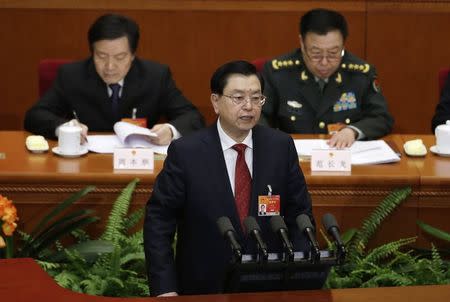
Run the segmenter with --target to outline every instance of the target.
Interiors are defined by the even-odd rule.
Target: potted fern
[[[434,246],[432,246],[431,258],[425,258],[414,254],[411,249],[407,247],[416,241],[415,237],[402,239],[384,244],[367,251],[367,243],[386,217],[392,213],[411,193],[411,188],[396,189],[384,199],[364,222],[360,228],[347,231],[343,237],[348,252],[345,263],[341,266],[332,269],[326,283],[327,288],[343,288],[366,287],[418,285],[433,284],[450,284],[450,272],[448,262],[444,261]],[[330,249],[335,248],[323,232]]]

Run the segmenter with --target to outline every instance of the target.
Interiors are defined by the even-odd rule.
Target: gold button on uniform
[[[294,116],[292,116],[290,117],[291,121],[296,121],[296,117]]]
[[[324,122],[320,122],[319,124],[319,128],[323,129],[325,127],[325,123]]]
[[[346,124],[350,124],[350,120],[348,117],[345,121]]]

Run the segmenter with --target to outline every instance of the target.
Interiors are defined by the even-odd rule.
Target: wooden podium
[[[318,290],[275,292],[231,294],[185,296],[166,298],[113,298],[93,296],[73,292],[57,285],[49,275],[41,269],[33,259],[28,258],[0,260],[0,293],[1,301],[26,302],[63,302],[80,302],[85,301],[94,302],[99,301],[106,302],[151,301],[194,302],[297,302],[379,302],[450,302],[450,285],[436,286],[425,286],[355,289]]]

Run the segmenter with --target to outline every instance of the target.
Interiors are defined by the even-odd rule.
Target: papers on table
[[[88,143],[88,149],[93,152],[100,153],[113,153],[115,148],[125,147],[138,148],[151,148],[156,153],[167,154],[168,145],[164,146],[155,145],[150,142],[150,137],[156,137],[156,134],[152,132],[148,129],[124,122],[117,122],[114,126],[115,135],[88,135],[87,139]]]
[[[400,157],[394,152],[384,140],[375,140],[371,141],[357,141],[349,148],[351,152],[351,159],[352,165],[375,164],[395,162],[399,161]],[[297,152],[300,157],[310,157],[312,149],[336,149],[328,147],[327,140],[319,139],[298,139],[294,141]]]

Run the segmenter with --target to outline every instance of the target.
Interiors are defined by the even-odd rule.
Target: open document
[[[134,148],[151,148],[156,153],[167,154],[168,145],[162,146],[151,144],[150,137],[154,137],[158,136],[147,128],[140,127],[126,122],[117,122],[114,126],[114,130],[115,134],[111,135],[88,135],[87,139],[89,151],[100,153],[113,153],[115,148],[125,147]]]
[[[351,147],[349,148],[351,152],[351,159],[352,165],[376,164],[396,162],[400,161],[400,157],[394,152],[384,140],[374,140],[372,141],[355,141]],[[336,149],[328,147],[327,140],[321,139],[298,139],[294,141],[297,152],[300,157],[310,157],[313,149],[320,149],[324,150],[329,149]]]

